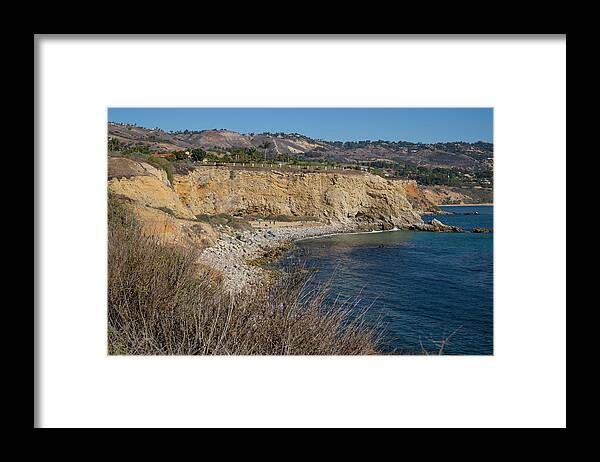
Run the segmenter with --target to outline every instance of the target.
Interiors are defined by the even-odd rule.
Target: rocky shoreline
[[[446,232],[461,233],[465,231],[461,228],[456,226],[447,225],[436,219],[432,219],[430,223],[421,223],[412,225],[407,228],[411,230],[434,232]]]
[[[198,262],[206,265],[222,273],[225,287],[232,293],[237,294],[245,287],[249,285],[259,285],[266,280],[264,264],[280,257],[282,253],[286,251],[294,241],[319,236],[358,232],[368,232],[374,229],[356,224],[352,225],[336,224],[317,225],[261,229],[228,233],[223,233],[215,245],[203,250],[199,257]],[[431,232],[465,232],[462,228],[445,224],[433,218],[428,224],[423,222],[407,226],[403,229],[409,230]]]
[[[278,249],[282,251],[294,241],[311,237],[356,231],[358,229],[340,224],[324,224],[319,226],[304,226],[268,229],[238,232],[232,235],[224,233],[215,245],[204,250],[199,257],[199,262],[207,265],[221,272],[223,276],[225,287],[233,293],[239,293],[247,284],[260,284],[264,269],[256,262],[267,255],[277,253]]]

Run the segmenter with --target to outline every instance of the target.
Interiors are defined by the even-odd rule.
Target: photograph
[[[493,108],[112,108],[107,108],[108,218],[108,355],[493,355]]]

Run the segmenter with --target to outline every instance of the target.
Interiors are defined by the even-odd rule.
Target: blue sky
[[[464,141],[471,142],[480,141],[493,142],[493,108],[487,108],[108,108],[108,120],[114,122],[134,123],[140,126],[151,128],[156,126],[164,130],[197,130],[223,128],[243,133],[280,132],[290,133],[295,132],[311,137],[332,141],[378,140],[424,142]]]

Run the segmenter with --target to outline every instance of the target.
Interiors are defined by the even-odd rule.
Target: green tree
[[[207,154],[203,149],[199,148],[195,148],[191,150],[191,159],[194,161],[202,161],[205,157],[206,159]]]
[[[121,144],[118,139],[110,137],[108,141],[108,151],[120,151],[121,147]]]

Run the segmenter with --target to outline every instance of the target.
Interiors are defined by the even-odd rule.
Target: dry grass
[[[108,340],[109,354],[160,355],[193,355],[197,354],[236,355],[355,355],[376,353],[378,331],[363,324],[364,315],[352,316],[354,307],[347,304],[326,304],[326,289],[309,289],[305,271],[287,271],[275,284],[234,297],[224,290],[217,274],[196,264],[196,253],[192,250],[166,246],[158,237],[143,235],[139,225],[125,207],[114,198],[109,198],[108,291]]]

